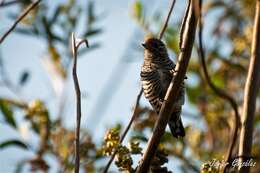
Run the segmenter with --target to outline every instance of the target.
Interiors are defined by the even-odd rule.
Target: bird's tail
[[[183,137],[185,136],[185,132],[182,122],[180,114],[181,114],[181,110],[180,110],[176,112],[172,112],[174,113],[172,114],[168,123],[170,130],[173,136],[177,138],[179,137]]]

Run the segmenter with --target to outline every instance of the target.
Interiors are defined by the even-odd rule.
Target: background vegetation
[[[186,105],[182,113],[185,120],[186,135],[184,139],[173,139],[168,129],[164,134],[151,166],[151,172],[159,173],[170,172],[220,172],[221,168],[209,164],[215,161],[222,161],[227,151],[231,136],[231,132],[235,127],[233,110],[229,103],[214,93],[208,85],[205,79],[197,52],[198,40],[196,40],[188,70],[186,84]],[[36,148],[30,147],[30,142],[19,138],[8,138],[0,141],[0,150],[4,150],[8,147],[16,147],[33,152],[32,157],[22,160],[17,164],[15,172],[34,171],[50,172],[52,165],[56,165],[58,172],[71,172],[74,168],[74,129],[65,125],[63,115],[65,107],[63,102],[55,103],[42,99],[34,98],[27,100],[22,97],[21,90],[25,87],[30,87],[30,77],[34,75],[29,71],[23,71],[18,74],[17,81],[10,80],[6,67],[9,58],[0,56],[0,89],[8,89],[12,94],[0,93],[0,99],[1,125],[9,126],[20,134],[20,124],[25,121],[29,123],[29,129],[37,143]],[[204,42],[206,53],[206,62],[211,79],[214,84],[225,91],[235,99],[241,113],[243,104],[245,83],[249,64],[255,11],[255,0],[238,1],[230,0],[205,0],[203,6]],[[70,33],[75,31],[78,38],[92,39],[88,48],[83,48],[78,51],[79,57],[102,47],[102,32],[106,31],[106,26],[100,24],[105,15],[95,12],[100,7],[95,5],[95,1],[84,1],[84,6],[76,0],[66,0],[54,5],[50,2],[43,1],[27,15],[15,29],[14,33],[40,40],[47,52],[46,61],[50,69],[49,76],[55,76],[53,86],[59,92],[56,80],[60,80],[63,84],[70,81],[72,57],[70,47]],[[94,139],[91,132],[82,123],[80,146],[81,166],[82,172],[102,172],[110,155],[117,149],[114,165],[110,168],[110,172],[134,172],[151,134],[157,117],[146,102],[142,101],[135,111],[136,118],[126,140],[120,145],[120,135],[125,127],[124,123],[115,124],[104,133],[104,138]],[[134,36],[134,44],[131,40],[125,54],[132,54],[134,50],[142,58],[140,42],[145,34],[158,34],[164,21],[168,8],[150,11],[149,3],[145,1],[131,1],[128,11],[137,25],[136,32],[144,34]],[[173,9],[174,22],[170,22],[163,39],[166,43],[171,56],[175,62],[179,52],[180,24],[184,13],[177,15]],[[252,173],[258,173],[260,169],[259,159],[260,155],[260,101],[258,96],[255,114],[252,152],[252,156],[258,164],[250,169]],[[8,17],[13,21],[32,1],[24,0],[8,4],[6,0],[1,2],[0,9],[9,8],[8,6],[17,6],[19,10],[15,11],[8,11]],[[98,79],[110,81],[104,93],[110,92],[111,83],[116,83],[119,79],[112,76],[108,79]],[[232,160],[238,155],[238,138],[233,151]],[[98,99],[106,99],[111,103],[110,95],[100,94]],[[47,162],[46,156],[54,158],[56,164]],[[9,51],[15,51],[15,47],[1,49],[2,52]],[[102,110],[107,105],[103,103],[97,107]],[[23,61],[24,57],[17,57],[17,62]],[[122,60],[115,68],[122,65],[126,60]],[[119,115],[125,118],[130,119],[130,115]],[[181,8],[185,9],[186,3],[182,3]],[[55,116],[52,110],[55,107],[57,111]],[[91,116],[103,118],[101,114]],[[162,1],[167,6],[169,1]],[[111,39],[111,44],[118,44]],[[79,80],[84,77],[79,75]],[[6,131],[1,131],[2,136]],[[102,70],[101,66],[96,70]],[[254,94],[259,96],[259,92]],[[128,105],[130,109],[133,105]],[[1,30],[1,34],[5,32]]]

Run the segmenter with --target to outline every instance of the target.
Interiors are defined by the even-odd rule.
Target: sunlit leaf
[[[143,6],[141,2],[142,1],[137,1],[133,3],[132,8],[132,15],[139,20],[141,19],[143,15],[142,16],[143,12]]]
[[[216,74],[217,75],[213,75],[211,78],[213,83],[217,86],[221,88],[224,88],[225,86],[225,82],[224,84],[223,77],[221,76]]]
[[[188,97],[190,102],[195,103],[196,103],[197,100],[201,93],[201,88],[197,86],[198,87],[193,87],[187,86],[186,89]]]

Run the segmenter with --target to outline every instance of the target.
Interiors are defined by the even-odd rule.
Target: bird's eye
[[[156,42],[154,42],[153,45],[154,48],[159,48],[161,46]]]

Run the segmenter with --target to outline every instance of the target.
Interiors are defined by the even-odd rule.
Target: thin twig
[[[137,169],[137,173],[147,173],[149,169],[152,158],[153,158],[161,139],[165,131],[166,126],[169,120],[170,116],[173,111],[175,107],[175,102],[177,101],[181,86],[184,80],[188,65],[190,59],[196,32],[197,21],[197,17],[195,14],[194,6],[197,5],[196,0],[191,0],[191,6],[187,20],[187,32],[184,33],[184,49],[179,55],[178,62],[175,69],[177,72],[176,76],[172,80],[169,86],[160,111],[159,116],[156,122],[152,135],[149,140],[147,148],[139,164]]]
[[[233,133],[232,134],[232,139],[229,146],[227,153],[226,160],[225,158],[226,163],[229,163],[231,158],[232,152],[236,142],[238,130],[240,123],[240,121],[237,103],[236,102],[234,98],[233,98],[229,95],[223,90],[219,88],[212,82],[207,69],[205,59],[205,51],[204,49],[202,39],[203,41],[203,33],[202,35],[203,29],[202,18],[201,14],[202,0],[200,0],[199,11],[199,33],[198,31],[199,37],[199,53],[201,61],[204,74],[207,82],[211,89],[220,97],[228,101],[233,109],[234,111],[234,120],[235,124]],[[225,168],[223,170],[225,173],[226,169],[226,165]]]
[[[72,33],[71,38],[71,45],[72,55],[74,60],[72,73],[73,77],[74,84],[76,95],[77,114],[76,121],[76,130],[75,134],[76,138],[75,151],[75,173],[79,173],[80,161],[80,151],[79,153],[80,147],[79,149],[80,143],[80,132],[81,114],[81,93],[77,75],[77,53],[79,46],[83,43],[85,43],[88,48],[88,43],[86,39],[79,41],[81,42],[76,43],[75,37],[74,33]]]
[[[165,31],[167,28],[170,17],[175,4],[175,1],[177,0],[172,0],[172,2],[169,10],[168,13],[167,17],[165,21],[162,29],[159,34],[159,39],[162,39],[163,36]]]
[[[22,0],[14,0],[6,2],[4,1],[6,0],[2,0],[0,4],[0,7],[6,7],[14,4],[21,3],[22,3]]]
[[[29,5],[19,16],[16,20],[15,22],[7,32],[5,32],[5,33],[0,39],[0,44],[4,41],[7,36],[14,30],[16,26],[28,13],[38,5],[41,1],[42,0],[38,0],[34,2]]]
[[[242,114],[242,126],[240,134],[239,155],[244,157],[240,158],[239,163],[241,165],[244,163],[248,162],[248,157],[250,157],[252,151],[253,135],[255,114],[257,94],[259,90],[260,86],[260,51],[260,0],[256,0],[256,7],[254,25],[251,50],[251,55],[248,72],[244,91],[243,116]],[[241,168],[239,169],[239,173],[246,173],[250,172],[250,166],[241,166]]]
[[[127,126],[122,135],[120,139],[120,144],[122,143],[131,127],[131,126],[137,115],[137,111],[139,106],[140,99],[142,95],[143,91],[143,89],[141,89],[137,97],[134,109],[133,114]],[[111,164],[113,161],[117,153],[117,150],[115,150],[106,166],[103,173],[107,173]]]

